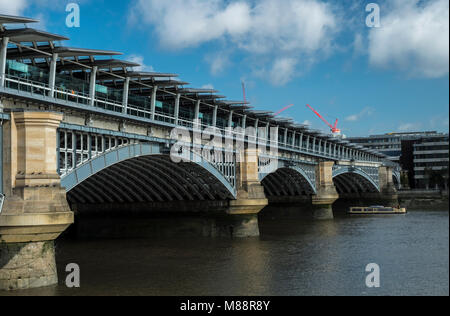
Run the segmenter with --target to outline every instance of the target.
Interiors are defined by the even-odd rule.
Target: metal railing
[[[303,154],[319,156],[331,159],[351,160],[353,159],[340,154],[330,153],[329,150],[320,150],[309,148],[303,144],[303,146],[298,146],[283,142],[273,142],[266,137],[250,135],[245,135],[245,131],[239,132],[233,129],[228,128],[214,127],[182,118],[164,114],[155,111],[154,115],[150,110],[141,108],[137,105],[129,104],[125,107],[122,103],[98,96],[93,99],[93,107],[99,108],[119,113],[125,113],[129,115],[149,119],[153,119],[155,121],[187,128],[195,131],[197,129],[202,131],[213,128],[219,134],[226,137],[235,137],[254,144],[265,143],[269,146],[274,143],[282,150],[291,150]],[[92,99],[89,95],[60,87],[56,87],[52,90],[47,83],[40,82],[5,74],[5,86],[10,89],[27,92],[33,94],[45,96],[69,102],[90,106]],[[361,162],[384,162],[380,159],[376,157],[372,157],[372,159],[366,160],[357,160]]]

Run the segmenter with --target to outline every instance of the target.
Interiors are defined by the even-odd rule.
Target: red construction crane
[[[243,95],[244,103],[247,103],[246,96],[245,82],[243,80],[242,83]]]
[[[311,109],[326,125],[330,127],[331,131],[334,135],[339,135],[341,132],[341,130],[337,128],[338,120],[337,118],[334,126],[332,125],[321,115],[313,108],[308,104],[307,103],[307,107]]]
[[[278,112],[274,114],[274,116],[278,116],[279,115],[283,112],[289,109],[295,105],[293,104],[291,104],[287,106],[282,109]]]

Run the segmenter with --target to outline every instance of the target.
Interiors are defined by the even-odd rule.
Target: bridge
[[[270,203],[294,203],[307,200],[311,207],[311,215],[318,219],[333,219],[332,204],[340,198],[371,201],[386,204],[397,204],[396,186],[400,183],[398,166],[388,161],[382,154],[325,134],[269,112],[254,110],[247,102],[227,100],[215,90],[187,88],[188,83],[177,79],[177,74],[136,71],[138,64],[116,58],[120,53],[111,51],[76,48],[61,45],[69,38],[30,28],[9,28],[8,24],[30,24],[38,21],[29,18],[0,15],[0,289],[21,289],[55,284],[57,280],[53,242],[72,224],[79,213],[132,209],[140,212],[191,211],[208,213],[218,218],[214,229],[218,235],[230,234],[235,237],[259,236],[258,213]]]

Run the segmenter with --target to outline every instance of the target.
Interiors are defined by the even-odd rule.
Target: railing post
[[[255,142],[258,142],[258,135],[259,123],[259,119],[257,118],[255,122]]]
[[[49,84],[50,92],[49,96],[53,98],[54,98],[55,94],[55,88],[56,74],[56,70],[58,55],[57,53],[54,53],[52,56],[51,64],[50,65]]]
[[[292,148],[295,148],[296,138],[296,133],[297,132],[293,131],[292,144]]]
[[[123,107],[123,113],[126,114],[128,113],[127,108],[128,110],[128,105],[129,89],[130,77],[127,77],[124,82],[123,95],[123,99],[122,103]]]
[[[5,83],[6,67],[7,53],[7,49],[9,41],[9,39],[8,37],[4,37],[2,40],[0,54],[0,87],[4,87]]]
[[[309,151],[310,145],[310,136],[308,134],[307,138],[306,149],[306,151]]]
[[[174,115],[175,119],[175,125],[178,125],[179,123],[179,116],[180,102],[181,94],[177,94],[176,96],[175,103]]]
[[[157,94],[158,86],[154,86],[153,89],[151,99],[151,120],[155,120],[156,102],[156,98]]]
[[[247,115],[245,115],[243,116],[242,127],[244,131],[246,128]]]
[[[90,101],[90,105],[93,106],[94,106],[95,102],[96,86],[96,79],[98,67],[96,66],[95,66],[91,69],[90,78],[89,95]]]
[[[288,131],[287,127],[285,130],[284,137],[284,143],[286,147],[287,145]]]

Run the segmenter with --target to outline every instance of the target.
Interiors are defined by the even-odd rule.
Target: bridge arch
[[[336,166],[333,171],[333,181],[335,185],[337,190],[339,194],[346,193],[378,193],[380,192],[378,180],[373,177],[361,169],[350,166]]]
[[[402,185],[401,184],[401,177],[400,172],[398,172],[394,171],[393,174],[393,180],[394,186],[395,186],[397,190],[401,189]]]
[[[313,181],[305,170],[299,166],[284,166],[282,163],[279,168],[274,172],[269,174],[265,174],[261,176],[261,183],[265,190],[266,196],[270,197],[279,196],[308,196],[316,194],[316,189]]]
[[[66,188],[68,200],[73,203],[92,204],[115,203],[137,203],[152,202],[208,200],[223,200],[236,198],[236,190],[220,171],[207,161],[200,157],[188,162],[174,163],[171,159],[169,153],[163,152],[159,144],[141,143],[121,147],[98,156],[78,167],[61,178],[61,185]]]

